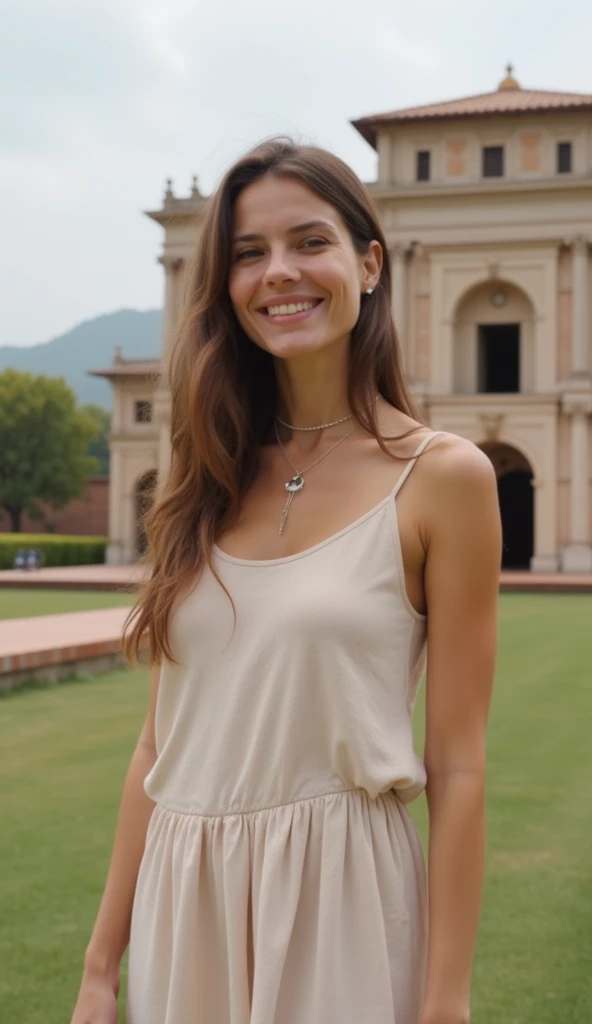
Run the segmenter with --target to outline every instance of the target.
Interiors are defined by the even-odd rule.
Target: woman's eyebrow
[[[292,227],[287,230],[287,234],[294,234],[315,228],[322,228],[333,232],[335,229],[331,223],[323,220],[312,220]],[[253,242],[263,240],[264,236],[257,233],[249,233],[236,236],[232,239],[233,244],[244,242]]]

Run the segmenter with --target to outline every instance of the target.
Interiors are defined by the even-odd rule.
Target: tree
[[[74,393],[62,378],[54,378],[8,369],[0,374],[0,506],[9,514],[12,532],[20,532],[22,516],[25,512],[38,519],[43,519],[42,502],[54,509],[62,508],[72,499],[82,494],[87,477],[97,470],[97,460],[87,455],[88,446],[96,430],[96,420],[77,407]]]
[[[111,417],[110,412],[103,407],[97,404],[90,403],[82,406],[82,410],[92,417],[96,422],[96,432],[89,444],[87,454],[97,459],[98,463],[98,468],[97,472],[102,475],[108,475],[109,471],[109,454],[108,437],[111,426]]]

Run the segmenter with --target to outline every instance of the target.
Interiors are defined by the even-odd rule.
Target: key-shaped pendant
[[[288,513],[295,494],[302,490],[305,481],[301,475],[297,475],[285,484],[285,488],[288,492],[288,497],[281,516],[279,530],[280,536],[283,532]]]

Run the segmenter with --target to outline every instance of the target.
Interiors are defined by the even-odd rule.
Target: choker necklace
[[[315,426],[300,426],[292,425],[284,421],[278,416],[276,414],[276,420],[283,426],[293,431],[312,431],[325,429],[343,423],[352,418],[352,414],[349,415],[337,420]]]
[[[295,494],[300,492],[304,486],[304,482],[303,475],[319,463],[325,458],[340,444],[356,430],[357,424],[356,424],[334,443],[328,450],[309,465],[300,471],[293,465],[281,440],[276,425],[275,432],[277,441],[285,457],[295,474],[285,485],[288,496],[280,519],[279,530],[280,536],[283,532],[286,520]],[[302,429],[321,429],[319,428],[299,428]],[[350,415],[344,419],[351,419]]]

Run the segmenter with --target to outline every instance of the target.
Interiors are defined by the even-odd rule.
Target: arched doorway
[[[139,556],[143,555],[146,549],[146,536],[144,524],[144,519],[152,504],[155,489],[157,481],[157,470],[149,470],[142,475],[136,483],[135,490],[136,550]]]
[[[529,570],[534,550],[534,490],[532,483],[534,475],[530,464],[524,455],[516,449],[503,443],[488,442],[481,445],[482,450],[488,455],[496,471],[503,535],[502,569]]]

